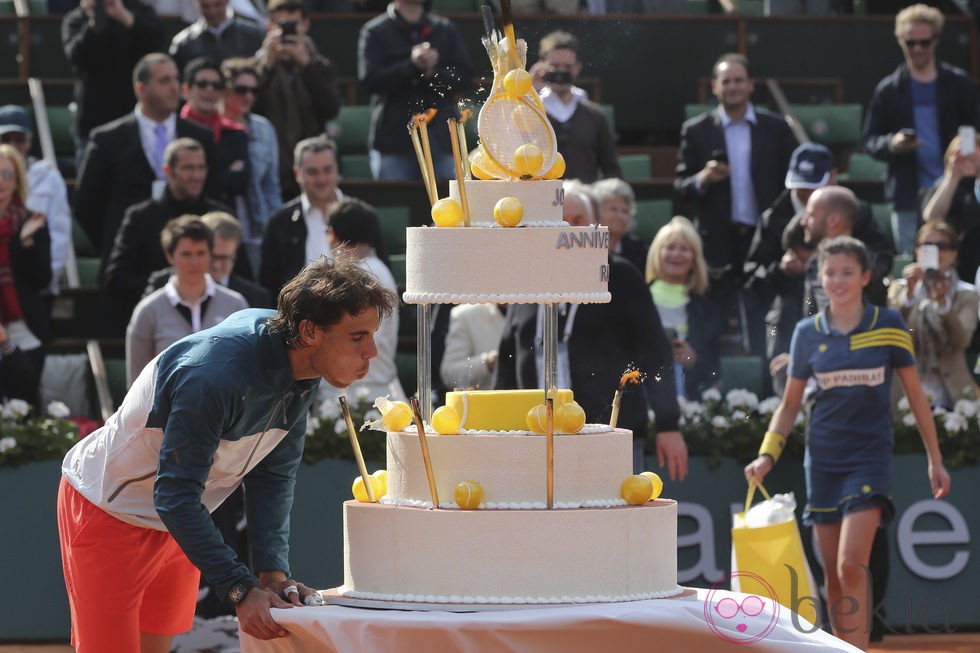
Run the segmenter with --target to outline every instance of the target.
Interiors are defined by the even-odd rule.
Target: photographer
[[[585,91],[574,85],[583,67],[578,55],[578,39],[568,32],[555,31],[542,38],[539,44],[539,61],[530,69],[535,88],[539,90],[542,102],[556,133],[558,150],[564,158],[566,166],[565,178],[591,183],[600,178],[622,178],[622,171],[617,157],[615,136],[601,107],[588,99]]]
[[[307,36],[310,25],[308,11],[301,0],[270,0],[268,4],[270,19],[266,36],[256,56],[256,64],[262,74],[254,111],[267,118],[274,125],[278,139],[281,189],[284,197],[294,197],[299,191],[292,169],[293,149],[300,140],[323,134],[325,122],[337,116],[340,106],[340,96],[337,90],[334,65],[318,52],[311,38]]]
[[[959,279],[955,266],[957,257],[958,237],[954,229],[945,222],[928,222],[918,231],[915,248],[916,261],[906,266],[902,272],[902,278],[889,287],[889,306],[901,312],[912,335],[918,371],[931,405],[950,408],[961,398],[976,399],[977,387],[967,367],[965,354],[978,323],[978,296],[974,286]]]

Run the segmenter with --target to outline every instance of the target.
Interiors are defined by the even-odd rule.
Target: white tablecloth
[[[712,652],[749,650],[778,652],[859,651],[821,630],[802,620],[796,626],[790,610],[767,602],[762,612],[750,618],[741,612],[726,620],[714,609],[723,598],[732,598],[740,605],[747,595],[720,590],[696,589],[676,598],[622,603],[462,613],[367,609],[333,605],[272,610],[273,618],[289,632],[285,638],[261,641],[240,633],[241,653],[411,652],[510,653],[592,653],[606,651],[629,651],[640,645],[660,653],[672,651]]]

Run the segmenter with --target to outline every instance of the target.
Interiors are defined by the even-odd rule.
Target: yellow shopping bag
[[[732,529],[732,590],[762,596],[770,596],[787,608],[797,613],[812,624],[818,625],[817,610],[819,603],[817,589],[805,555],[795,516],[779,523],[758,527],[739,526],[749,509],[757,487],[768,501],[771,497],[760,484],[752,482],[749,487],[744,512],[735,516],[735,524]]]

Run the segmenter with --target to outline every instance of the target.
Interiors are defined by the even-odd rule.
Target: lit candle
[[[460,147],[457,128],[458,126],[454,118],[450,118],[447,122],[449,129],[457,183],[463,215],[463,223],[466,228],[470,226],[468,207]]]
[[[412,120],[408,123],[408,130],[419,164],[425,188],[430,200],[430,205],[435,203],[438,198],[432,187],[431,187],[421,143],[419,139],[418,126],[420,120],[420,116],[414,116]]]
[[[610,425],[613,429],[617,425],[621,399],[623,390],[628,383],[639,384],[643,379],[643,374],[630,364],[621,377],[619,385],[614,394],[612,409],[610,420]]]

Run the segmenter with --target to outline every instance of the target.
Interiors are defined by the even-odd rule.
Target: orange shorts
[[[121,521],[95,506],[62,478],[58,498],[58,523],[64,572],[70,605],[73,645],[78,653],[132,653],[140,650],[140,632],[167,635],[186,632],[192,627],[199,586],[199,571],[192,565],[169,532],[139,527]]]

